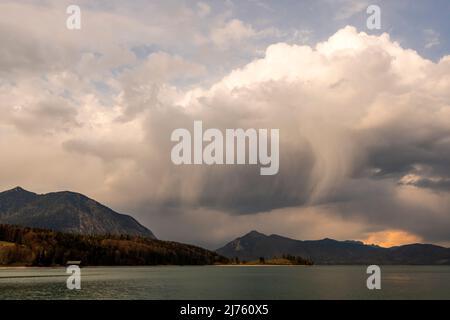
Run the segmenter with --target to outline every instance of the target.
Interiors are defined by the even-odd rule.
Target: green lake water
[[[206,266],[192,267],[164,266],[162,267],[87,267],[81,269],[81,290],[67,290],[66,281],[69,275],[65,273],[65,268],[0,268],[0,299],[450,299],[450,266],[382,266],[381,290],[368,290],[366,286],[366,266],[314,266],[310,267],[300,266]]]

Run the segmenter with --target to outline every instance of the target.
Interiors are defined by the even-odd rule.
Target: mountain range
[[[5,224],[47,229],[69,233],[75,233],[89,235],[98,235],[102,234],[139,236],[156,239],[153,233],[129,215],[122,214],[118,213],[94,200],[78,193],[66,191],[43,194],[38,194],[25,190],[20,187],[5,191],[0,193],[0,223]]]
[[[230,242],[223,247],[216,250],[217,253],[231,259],[237,258],[241,261],[253,261],[262,257],[269,259],[287,254],[310,259],[316,264],[376,264],[399,265],[403,264],[410,265],[450,265],[450,248],[446,248],[429,244],[411,244],[386,248],[374,245],[367,245],[361,242],[349,240],[345,241],[339,241],[331,239],[313,240],[304,241],[296,240],[273,234],[269,236],[255,231],[249,233]]]
[[[263,257],[267,259],[289,255],[311,260],[316,264],[383,264],[434,265],[450,265],[450,248],[429,244],[411,244],[386,248],[374,245],[368,245],[358,241],[339,241],[331,239],[313,240],[296,240],[278,235],[266,235],[256,231],[251,232],[230,242],[215,251],[220,255],[233,260],[237,258],[241,261],[253,261]],[[114,235],[137,236],[149,239],[157,239],[150,230],[128,215],[118,213],[94,200],[79,193],[66,191],[43,194],[37,194],[17,187],[0,193],[0,224],[15,225],[26,227],[46,229],[72,234],[91,235]]]

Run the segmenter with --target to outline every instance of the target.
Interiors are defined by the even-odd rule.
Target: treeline
[[[254,264],[263,265],[265,264],[270,265],[314,265],[314,261],[310,259],[301,257],[302,256],[296,256],[288,254],[285,254],[280,257],[276,256],[270,259],[266,259],[265,257],[261,257],[255,261],[251,261],[241,260],[237,257],[230,259],[229,263],[234,264],[241,265],[239,264],[248,265],[256,265]]]
[[[293,264],[300,265],[312,265],[314,264],[313,260],[299,256],[289,255],[290,254],[288,254],[282,255],[282,258],[288,260]]]
[[[218,263],[227,263],[227,259],[214,252],[194,246],[174,242],[157,240],[133,236],[115,236],[111,235],[97,236],[63,233],[47,230],[0,224],[0,265],[13,265],[46,266],[65,265],[68,261],[79,260],[84,265],[94,266],[137,265],[204,265]]]

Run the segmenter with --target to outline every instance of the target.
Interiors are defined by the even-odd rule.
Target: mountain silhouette
[[[103,234],[120,235],[118,234],[155,238],[152,232],[128,215],[118,213],[94,200],[82,194],[68,191],[47,193],[48,194],[38,194],[25,190],[20,187],[5,191],[0,193],[0,223],[47,229],[64,232],[94,235]]]
[[[367,245],[359,241],[339,241],[327,238],[320,240],[310,240],[306,241],[296,240],[277,235],[266,235],[252,230],[251,232],[230,242],[223,247],[216,250],[216,252],[230,259],[238,258],[242,261],[253,261],[262,257],[269,259],[276,257],[280,257],[287,254],[310,259],[316,264],[392,264],[399,265],[403,264],[412,265],[450,265],[450,249],[430,244],[412,244],[387,248],[374,245]]]

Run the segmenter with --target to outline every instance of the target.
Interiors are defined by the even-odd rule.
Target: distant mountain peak
[[[34,193],[24,189],[25,188],[19,187],[21,186],[17,186],[9,190],[4,191],[4,192],[11,193],[27,193],[34,194]]]
[[[267,237],[266,235],[255,230],[253,230],[251,231],[242,237],[242,238],[247,237]]]
[[[0,193],[0,223],[47,229],[51,229],[56,231],[86,234],[120,234],[155,238],[152,232],[137,221],[132,217],[128,215],[118,213],[83,194],[69,191],[55,192],[44,194],[36,194],[19,187],[14,188]]]
[[[340,241],[331,238],[325,237],[327,238],[323,238],[322,240],[319,241],[328,242],[338,242]]]

